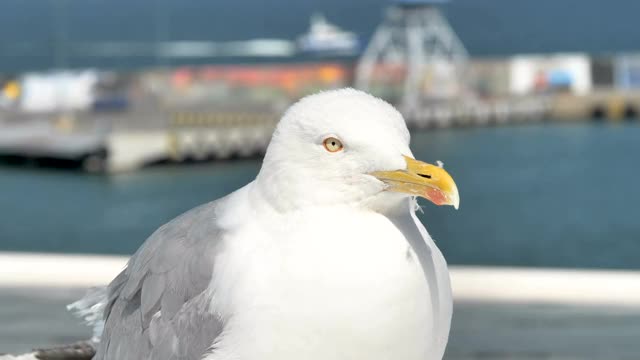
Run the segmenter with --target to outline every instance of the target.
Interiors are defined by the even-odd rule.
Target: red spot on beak
[[[426,195],[425,197],[437,205],[443,205],[447,203],[447,199],[444,193],[441,191],[437,189],[433,188],[428,188],[426,191]]]

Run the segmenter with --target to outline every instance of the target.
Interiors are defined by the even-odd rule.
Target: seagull
[[[409,147],[410,136],[403,117],[393,106],[369,94],[352,89],[338,89],[307,96],[290,107],[278,123],[255,180],[223,198],[192,209],[156,230],[130,259],[125,269],[108,285],[101,299],[104,325],[94,360],[150,359],[265,360],[387,359],[420,360],[441,359],[447,343],[452,312],[452,295],[446,261],[415,214],[417,208],[416,197],[423,197],[438,205],[459,206],[459,193],[451,176],[441,167],[416,160]]]

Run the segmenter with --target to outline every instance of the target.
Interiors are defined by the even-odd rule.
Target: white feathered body
[[[327,206],[282,214],[259,209],[260,216],[253,217],[257,209],[230,209],[228,219],[219,219],[229,232],[225,247],[216,260],[216,269],[210,289],[213,293],[212,310],[226,320],[225,330],[216,341],[215,350],[207,359],[269,360],[298,359],[364,359],[371,360],[382,359],[425,360],[442,358],[449,331],[451,312],[451,293],[445,260],[406,203],[406,212],[397,216],[406,216],[415,229],[401,229],[385,215],[367,210],[354,212],[352,208]],[[431,295],[421,264],[406,238],[406,234],[419,234],[431,249],[436,266],[440,301],[439,320],[435,328]],[[239,198],[249,196],[244,188],[233,195]],[[235,204],[250,203],[242,199]],[[234,213],[246,216],[234,217]]]

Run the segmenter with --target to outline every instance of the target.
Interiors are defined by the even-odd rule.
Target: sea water
[[[419,215],[451,264],[463,264],[640,269],[640,189],[640,126],[631,122],[618,125],[583,123],[572,125],[544,124],[519,126],[436,130],[412,133],[412,148],[416,158],[433,163],[440,159],[458,184],[461,200],[458,212],[451,207],[437,207],[421,199],[423,210]],[[186,210],[224,195],[252,180],[260,168],[260,160],[239,160],[226,162],[192,165],[162,165],[129,173],[107,176],[48,169],[0,167],[0,251],[121,254],[131,254],[158,227]]]

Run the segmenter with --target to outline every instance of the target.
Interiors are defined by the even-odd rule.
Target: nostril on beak
[[[431,175],[423,174],[418,173],[419,176],[425,178],[430,179],[432,178]]]

